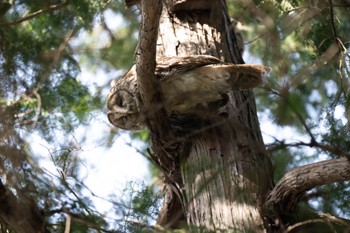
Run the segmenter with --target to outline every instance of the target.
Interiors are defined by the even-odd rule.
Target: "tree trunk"
[[[20,199],[16,196],[2,183],[0,178],[0,220],[6,224],[8,228],[13,230],[19,233],[42,233],[47,232],[45,228],[45,224],[43,215],[38,209],[35,203],[29,198],[24,198]],[[5,233],[5,229],[2,229],[0,225],[0,229]],[[26,195],[21,194],[22,197]]]
[[[272,186],[272,169],[270,160],[265,149],[260,130],[256,110],[254,94],[250,89],[245,91],[233,91],[227,94],[228,101],[223,106],[222,101],[211,107],[217,111],[204,119],[194,119],[202,126],[180,133],[174,130],[174,124],[170,124],[173,128],[166,133],[156,132],[151,127],[153,158],[165,173],[169,189],[158,223],[164,226],[173,227],[179,227],[179,220],[183,213],[188,225],[200,228],[205,231],[236,230],[240,232],[267,232],[267,225],[262,208],[263,201],[268,191]],[[167,56],[212,55],[224,61],[239,64],[243,62],[237,40],[230,25],[230,21],[224,1],[216,0],[209,1],[191,0],[184,1],[166,0],[163,4],[159,25],[156,53],[157,57],[163,55]],[[145,52],[145,48],[140,43],[139,53]],[[139,40],[145,39],[141,35]],[[182,205],[182,212],[178,210]]]

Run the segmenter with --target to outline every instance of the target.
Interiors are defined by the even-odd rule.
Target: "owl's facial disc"
[[[123,114],[116,112],[109,111],[107,115],[110,122],[115,126],[122,129],[129,130],[140,130],[145,127],[140,123],[144,122],[139,119],[139,114]]]
[[[142,117],[138,105],[138,101],[136,97],[128,90],[123,89],[119,89],[109,94],[107,102],[108,114],[108,118],[111,123],[115,126],[127,130],[140,130],[144,127]]]
[[[134,95],[130,92],[126,90],[121,89],[121,90],[116,91],[113,93],[108,97],[107,106],[108,110],[121,113],[128,114],[132,114],[138,112],[139,112],[136,99]]]

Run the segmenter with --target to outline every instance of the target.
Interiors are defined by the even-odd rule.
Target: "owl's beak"
[[[124,110],[122,111],[109,111],[107,112],[107,116],[110,122],[114,122],[117,118],[118,119],[125,117],[128,117],[125,115],[130,115],[134,113],[135,112],[124,111],[125,110],[123,109],[120,110]]]

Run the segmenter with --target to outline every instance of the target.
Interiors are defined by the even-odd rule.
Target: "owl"
[[[161,103],[168,115],[174,114],[183,115],[196,113],[195,109],[199,106],[206,106],[210,103],[218,101],[224,97],[222,95],[232,90],[239,90],[257,87],[263,83],[263,75],[268,72],[267,68],[261,65],[239,64],[226,63],[213,56],[207,55],[192,55],[194,56],[158,57],[155,73],[163,99]],[[127,130],[142,130],[145,126],[145,114],[140,95],[137,82],[136,66],[134,64],[131,69],[122,77],[117,80],[108,95],[107,99],[108,119],[116,127]]]

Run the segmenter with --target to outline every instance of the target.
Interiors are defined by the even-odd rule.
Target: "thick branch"
[[[163,6],[161,0],[142,0],[141,7],[142,16],[140,32],[140,38],[136,60],[136,70],[139,89],[144,109],[140,110],[146,114],[146,121],[152,137],[152,148],[155,155],[150,154],[155,163],[161,167],[165,175],[167,184],[175,187],[175,185],[181,183],[180,178],[175,171],[178,163],[175,162],[176,158],[169,155],[174,153],[172,150],[171,154],[167,145],[171,146],[169,142],[173,141],[171,132],[169,133],[170,126],[167,119],[165,111],[161,102],[162,98],[159,87],[159,81],[155,76],[156,58],[157,54],[156,45],[158,34],[159,22]],[[171,198],[165,201],[159,216],[157,223],[163,226],[170,227],[175,227],[183,217],[180,201],[169,188],[168,196],[171,193]]]
[[[159,103],[161,99],[159,88],[159,84],[154,74],[156,63],[156,44],[158,33],[160,15],[162,8],[162,4],[160,0],[143,0],[141,3],[142,18],[141,22],[139,47],[136,59],[136,71],[138,75],[138,83],[141,97],[144,104],[146,116],[150,130],[158,136],[158,138],[162,138],[162,133],[166,123],[165,113]]]
[[[268,209],[272,208],[281,213],[291,213],[301,197],[307,190],[323,185],[341,181],[350,180],[350,164],[348,158],[339,158],[315,163],[295,168],[286,173],[270,193],[265,204]]]

